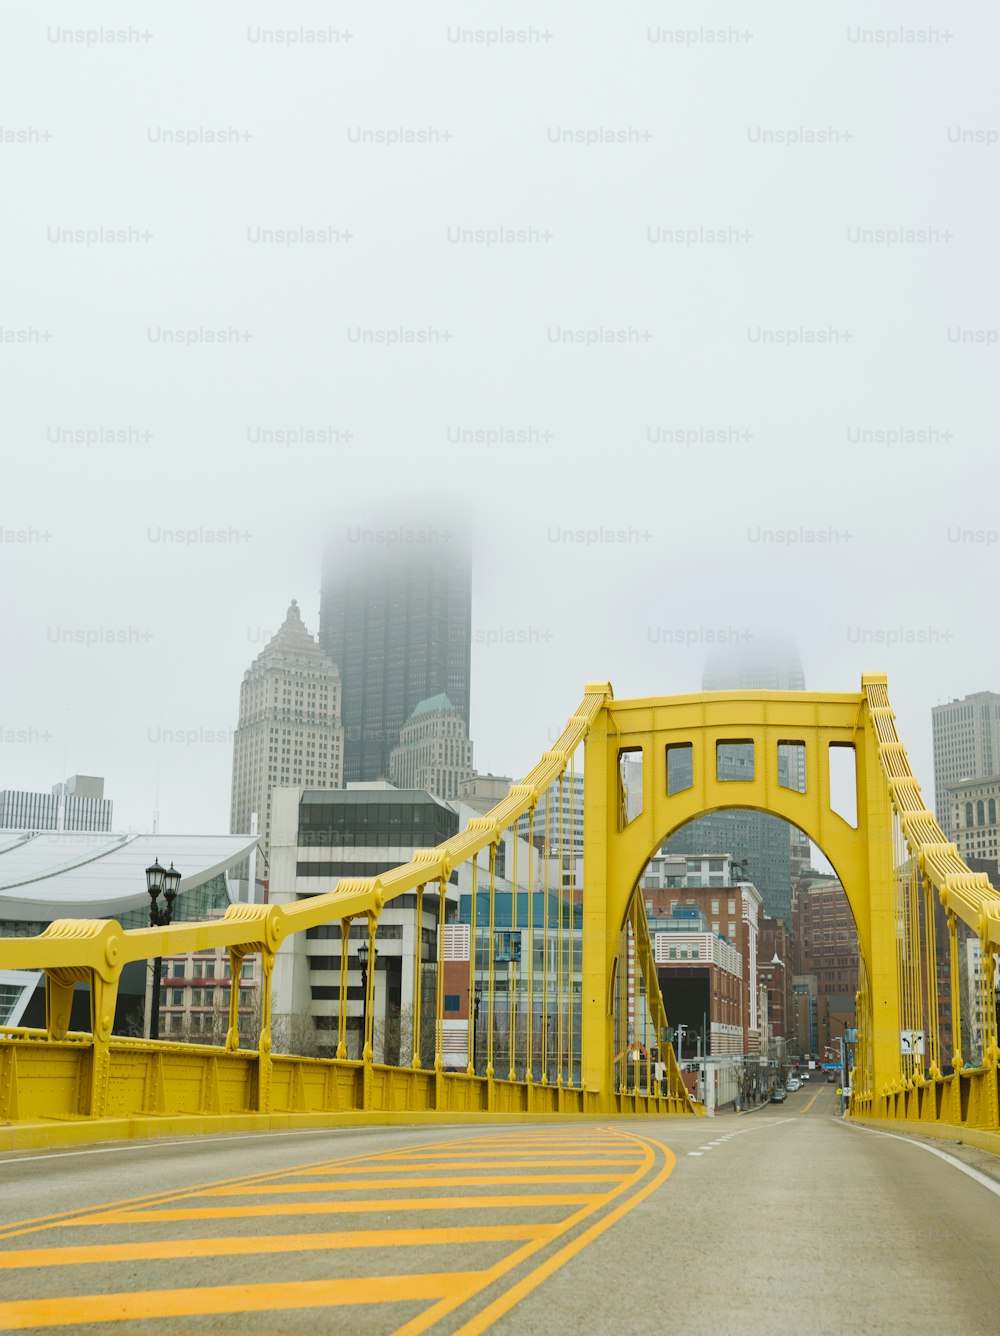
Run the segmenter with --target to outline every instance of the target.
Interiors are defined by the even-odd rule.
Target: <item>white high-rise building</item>
[[[980,692],[932,708],[932,724],[936,818],[947,838],[953,841],[956,837],[953,803],[947,788],[963,781],[1000,776],[1000,693]]]
[[[976,858],[998,860],[1000,853],[1000,775],[987,778],[975,778],[945,786],[944,795],[951,825],[949,835],[956,844],[962,859]]]
[[[473,775],[473,747],[462,712],[453,705],[446,694],[440,693],[418,703],[401,729],[399,744],[391,751],[389,761],[389,778],[391,783],[400,789],[424,789],[445,800],[457,800],[461,788]]]
[[[292,600],[283,624],[244,675],[240,695],[239,722],[234,739],[231,816],[231,832],[250,833],[253,814],[257,814],[260,843],[265,859],[269,859],[271,827],[271,792],[275,786],[303,785],[313,789],[342,788],[344,735],[341,720],[341,687],[339,671],[305,628],[296,600]]]
[[[0,829],[21,829],[107,832],[111,830],[113,803],[103,796],[104,782],[102,777],[73,775],[65,783],[54,785],[50,794],[16,790],[0,791]]]

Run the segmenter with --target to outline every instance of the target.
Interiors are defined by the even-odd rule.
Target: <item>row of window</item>
[[[997,803],[995,798],[990,798],[984,806],[984,800],[978,800],[974,805],[971,801],[965,803],[965,823],[966,827],[976,826],[995,825],[997,821]]]
[[[188,989],[170,988],[163,988],[160,992],[160,1007],[206,1006],[212,1007],[215,1000],[219,995],[212,990],[192,988]],[[241,985],[240,990],[240,1008],[249,1004],[252,990]]]
[[[228,959],[196,959],[190,961],[183,959],[172,960],[166,959],[163,966],[165,976],[170,979],[183,979],[189,977],[196,979],[228,979],[230,975],[230,964]],[[247,960],[242,963],[241,973],[244,979],[252,978],[254,970],[252,961]],[[191,966],[191,975],[187,974],[189,962]]]

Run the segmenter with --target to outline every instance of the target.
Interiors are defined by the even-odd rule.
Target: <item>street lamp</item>
[[[683,1024],[679,1024],[675,1027],[677,1042],[677,1056],[678,1066],[680,1067],[682,1060],[682,1041],[683,1035],[690,1027]]]
[[[173,906],[181,878],[181,873],[175,869],[172,862],[169,870],[165,870],[156,859],[145,871],[148,893],[150,897],[150,927],[163,927],[171,923]],[[159,1040],[159,1010],[162,968],[162,957],[158,955],[154,960],[153,988],[150,1021],[150,1040]],[[161,892],[164,894],[165,908],[160,909],[156,903]]]
[[[367,987],[369,956],[369,947],[366,940],[358,946],[358,958],[361,972],[362,984],[363,1002],[361,1036],[361,1049],[363,1053],[366,1039],[367,1021]],[[377,954],[377,948],[372,947],[372,970],[374,971]]]
[[[472,1056],[473,1072],[475,1072],[476,1058],[476,1047],[478,1031],[478,1018],[482,995],[481,988],[477,982],[474,992],[473,1026],[472,1045]]]

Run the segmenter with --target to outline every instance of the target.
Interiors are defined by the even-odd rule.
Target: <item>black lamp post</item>
[[[369,947],[366,940],[358,946],[358,958],[361,971],[363,999],[361,1038],[360,1048],[363,1054],[366,1039],[367,1019],[367,986],[369,955]],[[372,948],[372,968],[374,971],[377,955],[377,948]]]
[[[171,922],[173,905],[177,893],[181,875],[172,864],[167,871],[156,861],[146,869],[147,890],[150,896],[150,927],[168,926]],[[162,958],[158,955],[154,961],[153,991],[150,1020],[150,1040],[157,1040],[159,1036],[159,1004],[162,970]],[[160,909],[156,902],[162,890],[166,908]]]
[[[476,1051],[478,1031],[478,1018],[482,995],[481,987],[477,985],[474,991],[473,1025],[472,1048],[472,1054],[473,1072],[475,1072],[476,1058]]]

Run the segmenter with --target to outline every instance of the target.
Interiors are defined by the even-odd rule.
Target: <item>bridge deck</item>
[[[908,1141],[836,1123],[834,1089],[823,1085],[739,1117],[563,1127],[365,1129],[98,1147],[76,1152],[0,1157],[0,1330],[148,1331],[151,1318],[163,1332],[356,1332],[618,1330],[707,1332],[938,1331],[945,1304],[952,1325],[969,1333],[996,1331],[991,1259],[1000,1247],[1000,1163],[982,1157],[989,1171],[982,1182]]]

